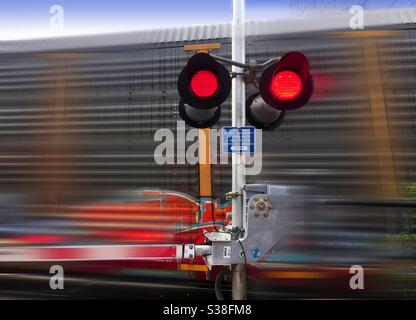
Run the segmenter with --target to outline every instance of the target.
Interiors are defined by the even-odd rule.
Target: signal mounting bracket
[[[208,43],[206,44],[200,44],[184,45],[183,49],[185,50],[183,51],[195,51],[198,53],[208,53],[212,50],[219,49],[221,48],[221,43]]]
[[[215,60],[233,65],[242,68],[246,72],[238,73],[234,72],[230,72],[231,78],[235,78],[240,75],[244,76],[245,83],[254,83],[255,86],[258,87],[255,80],[256,75],[256,71],[265,69],[272,64],[277,63],[280,59],[280,57],[274,58],[268,60],[263,63],[258,63],[254,60],[252,60],[248,63],[242,63],[223,57],[210,54],[210,52],[210,51],[221,48],[221,43],[207,43],[203,44],[196,44],[184,45],[183,48],[184,51],[194,51],[197,53],[205,53],[211,55]]]

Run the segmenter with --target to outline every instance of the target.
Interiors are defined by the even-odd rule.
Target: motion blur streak
[[[226,224],[230,205],[223,196],[231,190],[231,165],[212,165],[212,197],[200,196],[198,165],[184,164],[158,166],[152,155],[158,143],[153,140],[155,130],[166,128],[175,132],[178,121],[176,79],[191,54],[183,52],[183,45],[213,41],[222,43],[222,48],[214,54],[230,58],[231,51],[229,24],[104,36],[0,43],[0,245],[2,249],[36,246],[76,246],[203,243],[203,232]],[[265,61],[289,51],[302,51],[308,56],[315,81],[315,92],[307,106],[286,116],[284,124],[276,131],[263,133],[263,169],[260,175],[247,177],[249,183],[269,183],[298,189],[305,201],[316,198],[344,200],[339,203],[310,204],[301,216],[294,216],[283,240],[257,264],[249,266],[249,289],[252,295],[268,292],[280,297],[415,297],[416,209],[410,203],[416,199],[416,31],[414,23],[374,26],[367,32],[344,31],[337,27],[305,32],[314,22],[288,22],[283,29],[275,22],[248,23],[247,60]],[[67,274],[137,282],[148,280],[159,285],[177,279],[183,285],[205,286],[214,279],[218,270],[208,271],[201,259],[179,262],[173,259],[60,262]],[[1,263],[0,271],[46,274],[51,266],[47,263]],[[361,265],[365,272],[365,290],[351,290],[349,284],[352,265]],[[226,100],[217,128],[230,124],[230,101]],[[249,86],[247,96],[257,90]],[[281,30],[293,30],[285,35]]]

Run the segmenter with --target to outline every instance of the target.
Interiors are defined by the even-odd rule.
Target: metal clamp
[[[236,78],[237,76],[241,76],[246,77],[247,75],[247,73],[245,72],[230,72],[231,79],[232,78]]]
[[[185,246],[184,244],[184,249],[183,258],[186,259],[193,259],[195,256],[195,245],[191,244],[186,244]]]
[[[231,78],[235,78],[238,76],[243,76],[245,84],[253,83],[256,88],[259,88],[256,78],[257,71],[260,71],[279,61],[281,57],[277,58],[273,58],[268,60],[263,63],[258,63],[254,60],[250,60],[249,64],[237,62],[230,59],[210,54],[216,60],[236,66],[242,68],[245,72],[230,72]]]
[[[210,245],[203,245],[185,244],[183,247],[183,254],[182,258],[185,259],[193,259],[198,256],[206,256],[212,254],[212,246]]]

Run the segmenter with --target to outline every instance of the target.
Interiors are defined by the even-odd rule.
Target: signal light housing
[[[179,76],[177,85],[179,94],[184,104],[188,105],[194,108],[203,109],[207,109],[219,107],[227,98],[229,96],[231,89],[231,78],[229,73],[225,67],[208,54],[204,53],[197,53],[190,58],[186,66],[181,72]]]
[[[265,102],[259,93],[251,94],[246,101],[246,117],[249,122],[258,129],[268,130],[272,130],[277,128],[282,124],[285,117],[285,111],[276,109],[265,103]]]
[[[294,51],[286,54],[280,59],[278,63],[267,67],[262,74],[259,81],[259,88],[260,94],[265,102],[274,108],[281,110],[287,110],[299,108],[308,102],[313,92],[313,79],[309,72],[309,64],[308,60],[303,53]]]
[[[210,127],[216,123],[219,119],[221,115],[221,107],[206,109],[194,108],[184,103],[185,102],[181,99],[178,107],[179,111],[179,114],[186,124],[192,127],[197,128],[206,128]]]

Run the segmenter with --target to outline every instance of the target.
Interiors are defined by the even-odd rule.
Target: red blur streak
[[[173,222],[180,221],[186,224],[195,223],[196,216],[199,206],[199,204],[189,199],[173,194],[163,194],[163,200],[140,201],[129,203],[118,202],[102,204],[93,204],[84,207],[78,212],[70,215],[72,218],[98,220],[102,221],[106,219],[117,220],[131,220],[165,222]],[[162,196],[162,194],[155,192],[147,192],[146,195],[157,195]]]
[[[131,243],[177,243],[177,239],[175,239],[175,229],[178,229],[178,225],[185,227],[196,223],[199,210],[199,203],[178,195],[165,193],[161,194],[157,192],[147,192],[146,196],[161,196],[161,200],[150,200],[141,202],[123,203],[92,204],[84,207],[78,212],[71,214],[71,218],[78,220],[85,220],[103,222],[132,222],[132,226],[139,226],[141,222],[153,227],[151,230],[147,229],[129,228],[111,228],[108,230],[96,230],[90,235],[94,238],[105,239],[116,242]]]
[[[52,258],[54,260],[83,260],[88,258],[85,250],[76,250],[69,248],[52,248],[48,247],[50,248],[40,248],[36,249],[38,258],[43,260],[47,260]]]
[[[330,96],[335,96],[340,94],[339,92],[340,86],[338,85],[344,81],[337,76],[324,73],[315,73],[314,71],[313,75],[314,87],[313,98],[315,99],[324,98]]]
[[[57,235],[33,234],[33,235],[16,236],[14,239],[20,242],[23,242],[33,244],[45,244],[62,243],[68,240],[68,238],[66,237],[61,236]]]
[[[98,232],[94,235],[99,238],[103,238],[122,241],[123,242],[146,243],[171,243],[174,239],[174,233],[172,232],[156,230],[149,231],[147,230],[111,230],[109,231]]]
[[[146,247],[134,248],[132,254],[133,258],[147,258],[158,257],[166,259],[166,258],[170,258],[175,259],[177,256],[177,252],[176,247],[159,247],[155,246],[157,247]]]
[[[176,259],[177,255],[177,250],[175,246],[156,246],[126,247],[115,246],[114,248],[108,246],[100,247],[101,246],[93,247],[52,247],[38,248],[36,249],[37,253],[36,254],[40,260],[53,260],[57,261],[62,260],[70,260],[74,261],[81,260],[86,260],[90,261],[95,260],[109,260],[150,259]]]
[[[189,206],[164,203],[162,204],[158,203],[150,203],[146,204],[136,203],[127,205],[122,203],[113,203],[104,205],[100,204],[85,207],[81,212],[70,215],[75,218],[99,220],[106,219],[128,220],[132,219],[165,221],[174,220],[179,216],[189,220],[191,216],[195,219],[194,215],[196,210],[195,206],[187,205]]]

